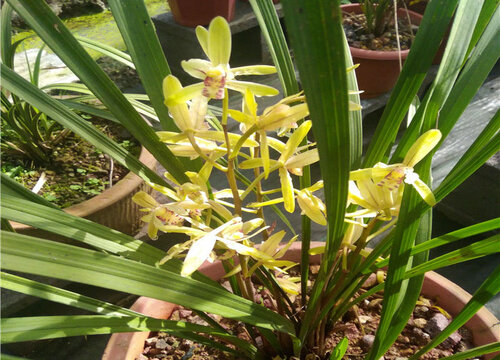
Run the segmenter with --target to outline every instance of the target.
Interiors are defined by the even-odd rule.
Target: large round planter
[[[435,272],[430,272],[426,274],[422,290],[423,294],[430,298],[437,299],[438,305],[454,316],[461,310],[470,299],[471,295],[461,288]],[[144,342],[149,336],[149,332],[135,332],[130,333],[117,333],[112,335],[101,360],[135,360],[140,354],[144,347]],[[478,346],[500,341],[500,322],[484,306],[466,324],[467,328],[472,332],[474,344]],[[158,319],[168,319],[178,305],[145,297],[140,297],[130,309]],[[205,262],[199,270],[213,280],[220,279],[225,273],[221,262],[211,263]],[[299,262],[301,257],[301,243],[294,243],[285,255],[283,259]],[[321,256],[317,255],[310,258],[310,264],[319,264]],[[312,242],[311,247],[323,246],[324,242]],[[494,356],[491,355],[485,359],[490,359]]]
[[[171,11],[176,22],[181,25],[191,27],[195,27],[199,25],[208,25],[213,18],[217,16],[223,16],[229,23],[233,18],[234,16],[236,0],[167,0]]]
[[[127,234],[134,234],[141,226],[140,218],[145,214],[139,211],[140,207],[132,201],[132,196],[139,191],[152,192],[152,189],[139,177],[131,172],[111,187],[100,194],[90,199],[83,202],[64,209],[66,213],[94,221],[98,223]],[[38,236],[66,242],[64,238],[58,236],[23,224],[12,222],[15,231],[27,235]],[[155,171],[157,163],[156,159],[143,147],[140,154],[139,160],[151,169]]]
[[[360,90],[365,91],[360,95],[362,99],[376,97],[391,90],[394,86],[398,78],[400,71],[399,57],[401,56],[402,63],[407,57],[410,50],[396,51],[375,51],[356,48],[351,46],[349,47],[354,64],[359,64],[359,67],[355,70],[358,82],[358,86]],[[344,13],[353,13],[358,14],[363,13],[359,4],[349,4],[340,6]],[[412,24],[419,25],[423,16],[411,11],[407,11]],[[406,17],[407,10],[401,8],[398,12],[398,16],[402,16]]]

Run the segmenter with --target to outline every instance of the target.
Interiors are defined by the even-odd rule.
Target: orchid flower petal
[[[413,181],[412,184],[415,189],[426,203],[430,206],[432,206],[436,205],[436,200],[433,194],[431,189],[429,188],[425,182],[418,178]]]
[[[197,26],[196,29],[196,36],[203,50],[207,57],[209,56],[208,53],[208,35],[209,33],[207,29],[202,26]]]
[[[253,93],[248,89],[246,89],[244,93],[243,112],[251,117],[255,120],[257,115],[257,108],[258,106]]]
[[[293,213],[295,209],[295,202],[293,190],[293,183],[290,175],[288,171],[284,168],[279,168],[279,173],[281,184],[284,202],[285,210],[289,212],[289,213]]]
[[[273,87],[256,83],[236,80],[227,80],[226,87],[232,90],[234,90],[239,92],[244,93],[246,89],[250,90],[254,95],[259,96],[274,96],[279,94],[279,91]]]
[[[216,233],[210,233],[205,236],[195,241],[191,246],[185,258],[181,272],[181,276],[185,277],[190,275],[200,267],[203,263],[209,256],[212,251],[216,241]]]
[[[275,253],[277,248],[282,240],[286,234],[287,233],[283,230],[280,231],[272,235],[261,245],[260,250],[265,253],[269,255],[273,255]]]
[[[165,103],[167,106],[183,104],[187,101],[192,99],[200,95],[202,90],[204,87],[204,83],[197,83],[182,88],[182,89],[174,93],[168,95],[165,99]]]
[[[151,209],[156,207],[160,204],[151,196],[145,192],[143,191],[138,191],[132,198],[132,200],[137,204],[145,208]]]
[[[245,66],[241,67],[233,68],[231,70],[235,76],[242,75],[262,75],[273,74],[277,72],[276,68],[274,66],[266,65],[251,65],[249,66]]]
[[[421,135],[411,147],[408,151],[404,159],[403,164],[409,167],[413,167],[423,158],[438,144],[441,139],[442,135],[440,131],[436,129],[433,129],[428,131]]]
[[[229,25],[225,19],[220,16],[216,16],[210,23],[208,31],[208,48],[207,46],[208,53],[207,55],[214,66],[229,64],[231,49],[231,34],[230,30]]]
[[[260,147],[261,156],[263,163],[264,175],[265,179],[267,179],[269,175],[270,171],[270,164],[269,149],[267,143],[267,136],[265,131],[261,131],[260,134],[260,142],[261,140]]]
[[[188,61],[184,60],[181,62],[181,66],[185,72],[186,72],[190,75],[195,78],[204,80],[208,71],[212,68],[212,64],[209,61],[201,59],[189,59]]]
[[[307,135],[312,125],[312,121],[308,120],[302,123],[293,133],[287,142],[286,146],[279,159],[279,161],[285,162],[296,150],[302,141]]]

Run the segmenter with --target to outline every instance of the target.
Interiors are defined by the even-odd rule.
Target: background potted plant
[[[369,98],[378,96],[392,89],[397,80],[402,63],[407,57],[416,31],[422,19],[421,15],[407,9],[405,1],[381,0],[364,0],[359,3],[345,4],[341,6],[344,16],[344,25],[354,63],[359,65],[357,71],[358,84],[364,91],[361,98]],[[397,12],[398,28],[395,24],[394,7],[396,2],[398,8]]]
[[[195,27],[198,25],[208,25],[211,19],[217,16],[222,16],[228,21],[232,20],[234,16],[236,4],[236,0],[167,0],[171,11],[176,22],[181,25],[191,27]]]
[[[272,2],[250,0],[273,49],[272,54],[287,97],[259,114],[251,92],[270,95],[274,90],[257,83],[240,82],[235,76],[252,71],[270,73],[270,67],[229,68],[229,26],[217,17],[208,30],[197,29],[197,35],[210,61],[195,59],[185,62],[184,69],[198,77],[200,68],[207,74],[202,83],[184,87],[172,76],[158,77],[161,52],[152,28],[138,35],[148,14],[141,1],[109,2],[137,66],[148,64],[140,75],[151,80],[146,89],[161,89],[151,100],[157,112],[165,111],[164,100],[172,115],[174,128],[158,133],[158,139],[168,143],[153,152],[204,158],[203,166],[186,172],[180,161],[165,164],[172,182],[153,185],[171,200],[161,205],[143,193],[135,198],[146,211],[152,238],[158,231],[186,233],[190,239],[168,252],[104,227],[45,206],[39,198],[20,188],[5,193],[2,182],[2,219],[22,222],[61,234],[95,247],[95,251],[2,231],[2,269],[76,281],[176,303],[197,311],[204,317],[208,312],[243,322],[250,332],[258,331],[270,347],[237,338],[210,320],[208,326],[142,316],[130,310],[3,273],[2,286],[50,299],[101,314],[47,317],[2,319],[2,343],[72,335],[159,330],[214,346],[246,358],[303,357],[312,353],[324,358],[340,359],[345,352],[345,342],[334,348],[332,356],[323,342],[322,329],[344,313],[368,275],[387,265],[387,276],[378,288],[384,288],[384,304],[378,329],[367,359],[379,359],[396,339],[407,322],[418,299],[425,271],[498,252],[497,235],[477,242],[429,261],[427,251],[444,243],[498,228],[497,218],[432,240],[430,235],[432,204],[439,202],[498,150],[498,113],[442,183],[431,191],[429,186],[431,158],[497,60],[498,8],[482,12],[473,0],[449,1],[433,0],[426,11],[429,21],[422,25],[367,152],[362,153],[361,119],[356,83],[343,34],[339,1],[315,3],[291,0],[284,3],[285,17],[306,98],[300,94],[287,47],[274,46],[285,42]],[[303,210],[300,283],[270,271],[287,266],[277,245],[282,238],[291,244],[295,237],[263,228],[263,218],[250,211],[250,219],[241,220],[242,212],[282,202],[289,213],[296,206]],[[77,46],[63,47],[72,38],[44,3],[20,0],[7,0],[76,71],[95,70]],[[386,156],[438,47],[456,6],[457,15],[439,73],[390,159]],[[286,290],[307,293],[311,220],[328,226],[322,262],[308,298],[297,304],[300,318],[288,302]],[[500,267],[495,270],[451,323],[429,346],[436,345],[472,316],[499,288]],[[227,263],[233,288],[232,293],[195,270],[211,255]],[[23,98],[30,98],[37,107],[45,104],[46,97],[2,64],[6,89]],[[250,281],[252,272],[261,276],[265,287],[282,306],[278,313],[254,302]],[[203,108],[211,98],[223,98],[221,121],[208,117],[212,129],[206,129]],[[227,108],[228,88],[244,92],[243,111]],[[227,175],[228,190],[209,187],[211,170]],[[474,357],[500,350],[498,342],[475,348],[459,356]],[[323,180],[312,185],[308,177],[308,165],[319,160]],[[386,228],[391,232],[370,251],[366,245],[372,235]],[[276,189],[263,188],[266,175],[278,172],[280,184]],[[270,131],[293,127],[296,121],[300,122],[283,143]],[[243,123],[241,134],[227,131],[227,115]],[[249,235],[260,231],[268,238],[259,249]],[[254,169],[254,181],[247,181],[238,169]],[[306,143],[305,138],[312,126],[317,144]],[[480,38],[472,36],[477,25],[487,22]],[[296,189],[290,174],[301,174],[301,187]],[[61,106],[51,103],[45,110],[57,109],[66,116]],[[313,194],[323,187],[325,203]],[[278,148],[278,160],[266,146]],[[244,199],[255,189],[256,201]],[[139,51],[148,41],[147,56]],[[241,266],[231,261],[236,253]],[[105,100],[120,98],[115,92]],[[81,78],[90,87],[93,79]],[[364,188],[377,195],[369,198]],[[214,342],[213,337],[222,339],[223,344]],[[184,261],[175,257],[187,253]],[[153,54],[158,62],[151,67]],[[222,200],[233,197],[232,204]]]
[[[120,165],[114,166],[112,160],[102,159],[103,155],[89,144],[73,134],[64,124],[53,119],[35,107],[2,88],[2,141],[3,163],[2,172],[14,177],[21,172],[20,179],[36,193],[41,192],[48,199],[71,214],[87,218],[122,232],[133,234],[139,229],[141,214],[137,206],[131,206],[130,200],[136,191],[148,189],[143,180],[132,173],[128,173],[127,168]],[[83,92],[85,96],[67,95],[62,97],[63,101],[74,109],[75,113],[92,119],[104,136],[117,140],[123,130],[116,119],[108,112],[90,104],[94,98],[87,88],[79,84],[52,84],[44,86],[44,90],[62,89]],[[11,44],[11,29],[9,20],[12,10],[7,4],[3,9],[2,59],[5,65],[13,69],[15,52],[24,39]],[[115,59],[125,61],[128,55],[98,42],[81,38],[80,41],[86,45],[90,42],[96,50],[113,54]],[[41,58],[44,47],[43,45],[30,69],[30,81],[34,86],[38,86],[41,73]],[[154,170],[156,166],[156,160],[147,150],[136,146],[135,154],[144,165]],[[12,225],[18,232],[34,235],[47,236],[47,232],[42,232],[31,227],[16,223]],[[134,145],[129,134],[127,138],[121,137],[125,151],[130,152]],[[52,173],[46,177],[45,171]],[[35,172],[34,177],[28,174]]]

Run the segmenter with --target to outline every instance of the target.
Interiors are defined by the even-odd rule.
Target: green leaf
[[[389,328],[386,333],[382,333],[375,335],[381,337],[383,344],[380,353],[385,353],[396,340],[407,324],[412,314],[418,299],[420,295],[424,279],[424,274],[410,278],[406,283],[402,282],[401,294],[402,298],[401,302],[393,316],[391,316]],[[430,238],[432,230],[432,212],[430,209],[421,217],[418,230],[415,239],[415,245],[424,243]],[[409,266],[417,266],[428,262],[428,251],[418,254],[410,258]]]
[[[495,230],[500,229],[500,218],[494,219],[477,224],[442,235],[425,242],[417,245],[411,249],[410,255],[414,255],[419,253],[425,251],[463,239],[483,233]],[[386,267],[390,259],[386,259],[376,263],[376,269],[366,269],[361,273],[367,274],[379,268]]]
[[[300,339],[304,341],[309,329],[326,275],[326,269],[331,265],[342,239],[343,226],[349,170],[351,165],[350,152],[350,132],[348,110],[348,95],[343,31],[341,23],[342,15],[338,1],[308,2],[297,0],[291,0],[283,3],[286,22],[302,83],[308,102],[315,137],[320,157],[320,166],[324,184],[324,189],[327,211],[328,228],[327,249],[318,278],[315,284],[301,329]]]
[[[289,49],[275,8],[272,2],[268,0],[249,0],[260,27],[262,34],[268,46],[272,58],[275,65],[282,85],[285,96],[289,96],[299,92],[299,87]]]
[[[498,246],[500,238],[500,235],[496,235],[483,240],[479,241],[467,246],[435,258],[415,267],[405,273],[404,277],[409,278],[423,273],[466,261],[491,254],[500,253],[500,247]]]
[[[426,345],[411,357],[410,360],[416,360],[431,349],[436,347],[462,326],[470,319],[495,295],[500,292],[500,264],[482,284],[465,306],[453,319],[449,325]]]
[[[63,304],[77,308],[105,315],[124,316],[143,316],[134,311],[99,300],[95,299],[66,290],[14,275],[0,271],[1,287],[3,288],[41,298],[47,300]]]
[[[293,325],[281,316],[266,308],[232,294],[222,288],[190,278],[180,276],[176,273],[112,255],[102,253],[69,245],[57,243],[23,235],[2,231],[2,256],[1,263],[3,269],[59,278],[63,278],[68,281],[74,281],[158,299],[175,303],[198,310],[221,315],[227,318],[239,320],[261,327],[288,333],[294,333]]]
[[[441,358],[441,360],[464,360],[468,359],[477,358],[483,355],[492,353],[500,351],[500,342],[496,342],[494,343],[476,347],[447,357]],[[498,360],[498,356],[494,358],[494,360]]]
[[[445,138],[449,133],[488,75],[500,56],[500,46],[498,39],[500,36],[500,7],[497,7],[495,12],[464,67],[456,83],[439,113],[439,128]]]
[[[393,242],[390,256],[389,267],[385,284],[384,297],[380,323],[376,335],[374,344],[367,356],[367,360],[379,359],[381,355],[387,350],[384,337],[389,332],[392,318],[396,313],[404,298],[408,285],[408,281],[403,281],[405,272],[410,265],[411,267],[410,254],[418,229],[420,221],[419,217],[413,215],[418,204],[422,201],[420,197],[412,187],[407,187],[404,192],[398,222],[396,226],[394,238],[399,240]]]
[[[500,133],[498,133],[500,126],[500,110],[499,110],[471,146],[455,165],[435,191],[434,193],[437,201],[440,201],[477,170],[492,156],[500,150]]]
[[[74,36],[84,47],[100,52],[102,54],[130,67],[130,68],[135,69],[135,66],[130,55],[113,47],[98,41],[88,38],[80,36]]]
[[[413,145],[421,133],[431,128],[436,127],[438,113],[452,89],[456,79],[462,67],[467,51],[468,46],[477,21],[483,0],[461,0],[455,14],[453,24],[449,36],[446,48],[442,58],[440,66],[433,83],[419,107],[414,117],[410,126],[405,132],[399,143],[399,145],[391,159],[390,163],[394,163],[401,162],[411,146]]]
[[[27,358],[21,358],[19,357],[6,354],[2,354],[4,353],[0,354],[0,358],[4,360],[24,360]]]
[[[117,317],[98,315],[72,315],[70,316],[52,316],[9,318],[0,321],[2,327],[1,342],[7,343],[58,338],[71,336],[104,334],[139,331],[163,331],[176,336],[185,337],[190,333],[198,332],[219,337],[236,344],[243,350],[250,350],[254,356],[258,350],[252,345],[233,336],[222,333],[210,327],[179,321],[163,320],[144,317]],[[225,347],[225,351],[240,355],[238,351]]]
[[[35,203],[43,205],[54,209],[58,209],[58,207],[36,194],[26,188],[19,183],[2,172],[0,173],[1,179],[0,183],[1,189],[1,194],[2,198],[7,195],[16,197],[28,200],[30,204]]]
[[[330,356],[330,360],[342,360],[342,359],[346,352],[348,347],[348,338],[344,337],[335,347],[332,351]]]
[[[88,141],[100,150],[108,154],[121,164],[148,181],[167,185],[166,181],[115,142],[98,130],[92,125],[77,115],[60,103],[21,77],[3,64],[1,64],[2,78],[2,85],[7,89],[35,107],[59,123],[64,127],[69,129]]]
[[[155,29],[143,0],[130,0],[126,1],[110,0],[108,3],[110,7],[121,34],[133,60],[142,83],[154,109],[159,119],[163,130],[174,131],[178,130],[175,124],[170,117],[167,108],[164,103],[162,86],[162,82],[165,77],[171,73],[159,41],[156,35]]]
[[[389,150],[396,137],[399,127],[424,79],[447,28],[456,6],[458,0],[434,0],[429,3],[410,51],[397,82],[394,88],[365,155],[363,167],[370,167],[380,161],[385,162]]]
[[[7,1],[26,22],[68,67],[102,102],[109,110],[136,139],[149,150],[162,165],[180,182],[188,181],[183,165],[179,161],[158,138],[153,129],[149,127],[116,86],[90,56],[65,26],[61,20],[57,18],[46,3],[42,1],[16,0]]]
[[[0,43],[1,57],[2,61],[7,67],[12,68],[13,64],[14,50],[12,46],[12,30],[11,21],[13,8],[8,4],[4,4],[1,9],[0,38]]]
[[[491,1],[485,1],[481,9],[481,13],[480,13],[477,25],[472,36],[472,38],[468,48],[467,55],[469,55],[481,37],[486,27],[492,18],[493,14],[495,13],[495,9],[499,6],[500,2],[499,0],[495,0]]]

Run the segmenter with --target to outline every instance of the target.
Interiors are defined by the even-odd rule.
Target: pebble
[[[368,289],[376,285],[377,283],[376,273],[372,273],[363,284],[361,288]]]
[[[381,298],[378,298],[371,300],[368,306],[371,309],[381,308],[381,306],[383,299]]]
[[[413,330],[414,336],[415,334],[415,339],[419,344],[423,345],[427,344],[430,340],[430,335],[422,330],[418,328],[414,328]]]
[[[422,318],[417,318],[413,319],[413,324],[417,327],[421,329],[422,329],[426,326],[428,321],[426,319]]]
[[[310,268],[310,272],[313,276],[314,275],[318,274],[320,267],[320,265],[311,265]]]
[[[168,345],[165,339],[160,339],[156,342],[155,347],[158,349],[165,349]]]
[[[456,331],[450,335],[441,345],[447,348],[452,348],[456,346],[462,339],[462,336]]]
[[[360,343],[360,347],[364,350],[367,351],[371,349],[373,345],[375,337],[374,335],[364,335],[361,339]]]
[[[435,313],[429,320],[426,325],[424,329],[429,335],[433,338],[443,331],[449,323],[450,321],[443,314],[439,313]]]
[[[414,310],[414,316],[420,318],[427,318],[429,313],[429,308],[425,306],[416,306]]]

